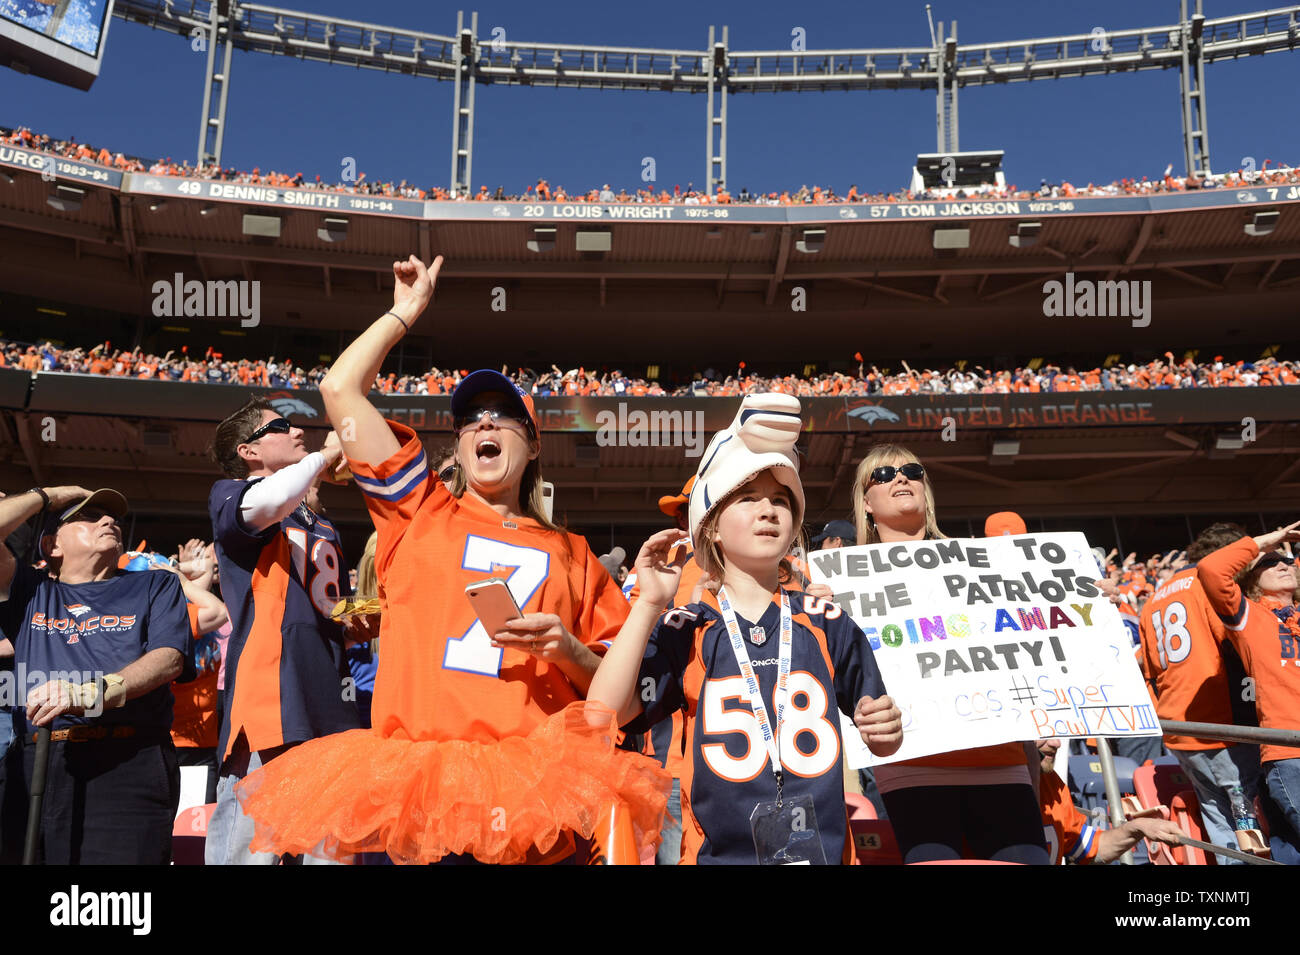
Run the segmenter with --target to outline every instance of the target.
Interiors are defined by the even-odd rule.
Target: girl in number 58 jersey
[[[698,602],[659,614],[676,590],[679,570],[668,561],[679,530],[658,533],[643,546],[635,563],[641,595],[591,685],[588,700],[614,709],[628,729],[641,730],[681,709],[685,717],[686,756],[682,768],[682,863],[845,863],[851,858],[843,787],[839,712],[851,715],[866,744],[880,756],[894,753],[902,741],[901,716],[886,692],[867,639],[837,604],[780,586],[782,564],[801,525],[805,501],[793,448],[800,429],[798,399],[781,395],[747,396],[731,427],[715,436],[701,460],[689,504],[691,536],[702,572],[720,578],[722,588]]]

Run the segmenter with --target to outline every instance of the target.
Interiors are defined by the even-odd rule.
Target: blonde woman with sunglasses
[[[979,859],[1046,865],[1049,861],[1026,751],[1023,743],[1006,744],[952,752],[875,767],[874,774],[906,863],[961,858],[966,849]],[[893,543],[944,538],[936,522],[934,496],[927,471],[914,453],[897,445],[883,444],[872,447],[857,469],[854,490],[854,514],[859,544]]]

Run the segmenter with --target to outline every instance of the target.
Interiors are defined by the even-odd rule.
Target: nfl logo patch
[[[764,628],[758,626],[750,627],[749,636],[750,641],[756,646],[760,646],[764,644],[767,638]]]

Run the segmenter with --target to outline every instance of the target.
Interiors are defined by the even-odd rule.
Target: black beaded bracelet
[[[50,499],[48,495],[40,486],[29,489],[29,493],[37,493],[41,497],[43,502],[42,509],[48,509],[50,505]]]
[[[399,321],[403,326],[406,331],[409,332],[409,325],[398,315],[393,311],[390,310],[384,314],[391,315]]]

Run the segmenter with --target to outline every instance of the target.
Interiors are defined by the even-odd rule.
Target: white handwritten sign
[[[860,625],[869,641],[888,690],[903,713],[904,743],[891,759],[873,758],[849,721],[843,725],[850,766],[854,768],[998,743],[1054,737],[1159,736],[1159,725],[1135,659],[1129,633],[1116,610],[1095,586],[1097,567],[1085,537],[1075,532],[869,545],[809,554],[812,580],[829,584],[836,602]]]

